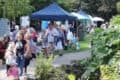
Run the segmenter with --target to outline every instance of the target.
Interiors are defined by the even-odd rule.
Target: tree
[[[120,0],[31,0],[31,2],[30,2],[33,7],[35,7],[35,8],[34,12],[35,11],[39,10],[45,7],[46,6],[47,6],[53,2],[56,2],[62,7],[66,10],[71,12],[73,11],[77,11],[81,9],[85,11],[89,14],[95,16],[99,16],[105,18],[107,20],[109,20],[113,15],[117,14],[116,3],[120,1]]]
[[[120,2],[117,2],[116,6],[117,8],[117,12],[120,13]]]
[[[60,5],[66,10],[71,12],[72,11],[76,11],[78,6],[78,0],[65,0],[67,1],[61,0],[56,0],[59,5]]]
[[[116,5],[117,2],[120,1],[120,0],[81,0],[81,2],[87,3],[85,4],[87,6],[85,7],[80,8],[86,11],[94,16],[95,15],[96,16],[100,16],[108,20],[109,19],[113,16],[111,15],[117,14]],[[83,5],[84,7],[84,4],[82,4]]]
[[[120,25],[120,15],[115,15],[117,16],[113,16],[113,17],[110,21],[111,24],[114,25]]]
[[[34,11],[40,10],[41,9],[53,2],[53,0],[31,0],[30,3],[35,9]]]
[[[1,6],[0,11],[3,11],[0,13],[0,17],[4,17],[12,19],[16,19],[14,18],[22,15],[26,15],[30,13],[34,8],[30,5],[30,0],[0,0],[0,8]]]
[[[34,1],[36,0],[31,0],[31,2],[30,2],[32,6],[36,7],[35,8],[34,12],[35,11],[39,10],[45,7],[54,2],[58,3],[58,4],[66,10],[71,11],[75,10],[73,9],[76,8],[77,0],[40,0]]]
[[[115,28],[112,28],[108,29],[105,31],[102,29],[95,29],[95,32],[94,32],[90,34],[88,39],[93,42],[92,49],[91,47],[92,52],[91,57],[87,59],[83,60],[83,64],[87,65],[86,66],[86,70],[82,76],[83,79],[80,80],[88,80],[85,78],[90,78],[91,73],[95,73],[96,74],[95,72],[97,69],[98,71],[102,64],[103,65],[108,65],[108,68],[114,66],[118,66],[116,65],[120,60],[120,53],[119,55],[117,54],[120,49],[120,35],[117,34],[120,34],[120,27],[116,25]],[[109,80],[120,80],[118,79],[106,79]],[[116,68],[114,72],[116,72],[118,75],[117,71],[117,70]],[[90,80],[95,80],[93,79],[87,79]],[[115,78],[117,75],[114,75]],[[114,57],[114,61],[113,63],[113,59]],[[111,74],[112,76],[112,73],[108,73]],[[103,80],[105,79],[100,79]],[[110,70],[112,70],[111,68]]]

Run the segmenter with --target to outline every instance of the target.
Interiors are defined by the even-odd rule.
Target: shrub
[[[111,24],[116,25],[120,25],[120,15],[115,15],[117,16],[113,16],[113,17],[110,21]]]
[[[117,2],[116,6],[117,8],[117,12],[120,13],[120,2]]]
[[[120,63],[119,64],[120,60],[120,51],[119,50],[115,53],[113,54],[115,54],[109,62],[109,64],[105,65],[105,64],[100,66],[101,76],[101,80],[119,80],[120,76],[119,71],[120,73],[120,65],[119,67]]]
[[[69,74],[68,77],[69,80],[75,80],[76,79],[74,74]]]
[[[35,72],[36,74],[36,78],[39,80],[48,80],[48,76],[49,74],[52,70],[52,57],[48,58],[50,59],[45,59],[43,55],[41,55],[37,57],[37,63]]]
[[[62,66],[62,69],[66,71],[66,73],[68,74],[68,78],[69,78],[69,80],[72,80],[72,79],[74,80],[75,77],[75,80],[79,80],[81,77],[82,74],[85,72],[85,65],[81,65],[81,63],[80,63],[81,61],[75,61],[75,62],[73,62],[73,65],[64,65]],[[72,75],[71,75],[72,74]],[[72,78],[72,79],[71,78]]]
[[[59,69],[54,68],[52,71],[51,73],[50,71],[49,78],[48,80],[69,80],[67,78],[67,74],[62,70],[58,68]]]
[[[114,27],[116,28],[111,28],[107,30],[98,32],[99,31],[94,30],[96,31],[93,33],[92,32],[91,39],[89,39],[93,42],[92,49],[92,54],[90,58],[84,60],[83,64],[86,64],[86,70],[82,76],[81,79],[84,80],[88,80],[86,79],[91,80],[96,80],[96,79],[91,79],[91,75],[92,73],[96,74],[95,70],[96,71],[98,69],[100,69],[100,66],[106,64],[104,65],[108,65],[109,68],[109,62],[111,62],[111,61],[116,54],[114,54],[118,51],[116,50],[120,50],[120,27],[118,26]],[[117,57],[114,58],[117,59]],[[97,74],[101,75],[99,73]],[[98,78],[97,80],[100,80]],[[117,62],[113,62],[115,63]],[[114,65],[116,64],[112,64]],[[99,72],[99,70],[97,71]],[[111,72],[110,74],[112,74]],[[116,77],[115,75],[114,77]]]
[[[42,56],[44,55],[41,55],[37,57],[37,62],[36,69],[35,74],[36,72],[36,79],[39,80],[67,80],[67,74],[65,72],[58,68],[58,69],[53,67],[52,64],[53,58],[52,54],[49,59],[46,59]]]

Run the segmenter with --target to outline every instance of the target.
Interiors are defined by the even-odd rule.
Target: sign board
[[[23,16],[20,18],[21,26],[24,27],[29,27],[30,25],[30,20],[29,16]]]
[[[3,37],[5,35],[10,35],[10,21],[9,20],[4,18],[0,18],[0,37]]]

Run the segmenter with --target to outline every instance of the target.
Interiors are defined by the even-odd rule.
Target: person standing
[[[71,49],[72,47],[72,43],[73,37],[74,37],[72,32],[69,30],[68,29],[67,35],[68,47],[68,49]]]
[[[10,42],[8,47],[6,51],[5,57],[6,61],[7,73],[7,77],[13,77],[15,80],[19,80],[19,71],[17,66],[16,65],[16,56],[14,48],[15,50],[15,43],[14,42]]]
[[[52,23],[50,23],[46,33],[47,35],[48,47],[48,51],[47,49],[48,53],[53,53],[54,49],[54,46],[57,41],[56,36],[56,29],[54,28],[54,24]]]
[[[44,54],[47,58],[48,56],[48,52],[47,51],[48,45],[48,41],[47,37],[46,30],[42,30],[41,37],[42,46],[43,52],[43,56]]]
[[[16,61],[15,57],[15,53],[14,50],[15,52],[14,48],[15,46],[14,42],[10,42],[6,51],[5,54],[6,65],[7,71],[8,71],[13,62],[14,64]]]
[[[15,21],[13,21],[11,23],[10,30],[12,33],[15,29],[15,25],[16,25]]]
[[[24,55],[25,53],[24,49],[26,44],[26,42],[23,37],[23,34],[20,32],[19,31],[17,35],[16,48],[16,52],[17,60],[16,58],[17,65],[20,69],[20,76],[22,76],[24,67],[25,65],[25,59]]]
[[[31,40],[31,35],[27,33],[24,35],[24,39],[26,42],[24,50],[25,52],[24,51],[25,55],[24,53],[25,61],[24,69],[25,67],[25,75],[27,72],[27,68],[30,63],[30,61],[32,58],[32,53]]]
[[[31,31],[33,41],[36,43],[37,41],[37,37],[38,35],[36,31],[34,30],[36,29],[32,29],[32,33]]]
[[[4,49],[7,49],[8,45],[10,41],[10,37],[8,35],[4,35],[3,43]]]

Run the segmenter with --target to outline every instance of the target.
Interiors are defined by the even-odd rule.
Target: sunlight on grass
[[[63,50],[62,53],[64,54],[69,53],[73,53],[83,51],[91,49],[89,47],[89,42],[85,40],[86,41],[80,41],[80,49],[79,50],[73,49]],[[57,52],[56,50],[54,54],[56,55],[59,54],[58,50]]]
[[[80,41],[80,50],[89,50],[89,42],[87,41]]]

